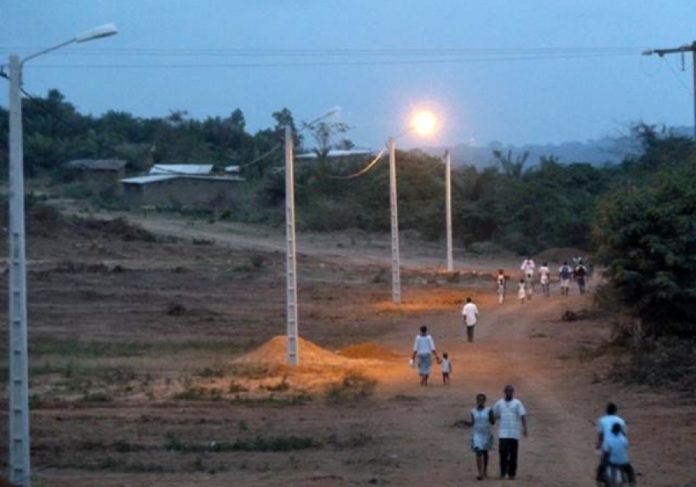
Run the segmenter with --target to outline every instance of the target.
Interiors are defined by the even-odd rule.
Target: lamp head
[[[118,32],[117,28],[112,24],[104,24],[106,25],[99,26],[89,30],[75,37],[74,41],[79,43],[110,36],[117,34]]]
[[[437,118],[433,112],[428,110],[423,110],[415,113],[412,118],[412,127],[419,136],[428,136],[434,133],[437,125]]]

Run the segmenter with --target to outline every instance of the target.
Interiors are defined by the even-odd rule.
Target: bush
[[[376,387],[377,381],[359,372],[354,371],[346,374],[341,381],[329,385],[325,391],[325,395],[327,402],[334,404],[351,403],[368,398],[373,394]]]

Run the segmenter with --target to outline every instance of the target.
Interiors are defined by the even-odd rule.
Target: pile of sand
[[[287,365],[287,336],[280,335],[271,339],[255,350],[236,359],[233,363],[245,365],[251,364],[256,365],[262,365],[272,367],[278,367]],[[304,339],[299,338],[298,341],[300,366],[305,367],[325,366],[333,367],[349,367],[357,365],[355,360],[337,355]]]

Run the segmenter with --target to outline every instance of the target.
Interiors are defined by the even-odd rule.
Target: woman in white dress
[[[488,452],[493,446],[492,426],[494,425],[495,421],[494,415],[490,407],[485,407],[486,399],[485,394],[479,393],[476,397],[477,406],[470,411],[471,421],[464,421],[464,424],[473,428],[471,438],[471,448],[475,452],[478,475],[476,480],[482,480],[487,477],[488,457]]]

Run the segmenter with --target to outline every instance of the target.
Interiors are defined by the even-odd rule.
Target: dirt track
[[[642,485],[683,487],[696,480],[691,441],[696,431],[693,404],[681,399],[623,387],[606,380],[608,358],[595,359],[594,351],[608,333],[608,324],[595,321],[559,322],[562,310],[588,308],[590,296],[535,298],[525,306],[511,299],[500,307],[485,281],[454,284],[424,283],[406,273],[405,304],[398,308],[388,304],[388,283],[368,283],[373,271],[363,254],[385,252],[360,241],[350,252],[317,236],[315,246],[303,236],[307,256],[300,274],[307,281],[300,297],[300,323],[305,336],[332,349],[369,340],[401,355],[367,371],[379,381],[374,397],[355,404],[329,405],[320,398],[294,406],[280,407],[214,400],[175,401],[167,391],[186,373],[185,381],[206,382],[190,372],[233,357],[213,347],[209,353],[177,347],[171,356],[119,357],[107,361],[112,368],[139,367],[155,377],[147,392],[166,391],[153,400],[128,391],[106,404],[80,402],[47,404],[33,412],[36,486],[214,486],[247,485],[271,486],[418,485],[476,485],[474,458],[468,447],[468,430],[453,426],[456,420],[466,417],[477,392],[487,393],[490,405],[500,396],[503,385],[512,383],[529,411],[530,436],[522,441],[517,486],[590,486],[596,460],[593,422],[609,399],[616,401],[628,423],[632,442],[631,455]],[[247,327],[230,329],[217,315],[228,321],[243,311],[245,323],[257,323],[255,340],[277,334],[283,305],[271,298],[283,290],[277,283],[283,255],[276,254],[277,236],[246,235],[245,243],[223,236],[230,230],[208,224],[203,231],[144,221],[146,228],[180,236],[211,239],[237,251],[236,260],[249,253],[268,252],[266,273],[220,274],[216,262],[230,258],[227,250],[206,247],[203,261],[173,247],[148,246],[148,263],[137,244],[118,248],[119,261],[149,267],[147,272],[138,273],[138,288],[153,293],[141,302],[123,295],[131,274],[99,275],[99,281],[61,274],[54,284],[67,289],[62,299],[85,299],[77,315],[75,305],[56,311],[54,302],[41,303],[34,313],[38,336],[44,341],[58,330],[51,325],[57,313],[66,313],[83,340],[90,336],[143,341],[167,337],[193,339],[195,333],[236,344],[238,329],[248,347]],[[185,453],[161,448],[173,437],[198,444],[241,436],[301,435],[319,440],[321,447],[284,452]],[[454,364],[451,388],[441,386],[436,372],[428,388],[419,388],[415,371],[406,365],[413,337],[421,323],[429,323],[440,352],[448,351]],[[482,310],[474,344],[465,343],[459,310],[460,303],[470,293]],[[152,300],[161,294],[166,299],[197,300],[194,314],[160,318]],[[414,247],[406,252],[407,269],[440,262],[430,246]],[[111,322],[90,316],[88,303],[97,299],[101,308],[112,301],[128,319]],[[193,266],[183,274],[151,270],[153,259]],[[233,304],[210,313],[199,294],[222,300],[228,294]],[[496,479],[498,458],[493,452],[487,485],[511,485]],[[50,302],[51,275],[42,279],[37,295]],[[86,298],[78,286],[96,287],[96,281],[102,294]],[[469,267],[494,271],[494,263],[479,261]],[[89,367],[103,366],[103,359],[96,358]],[[229,373],[217,381],[236,380]],[[264,306],[245,302],[253,298]]]

